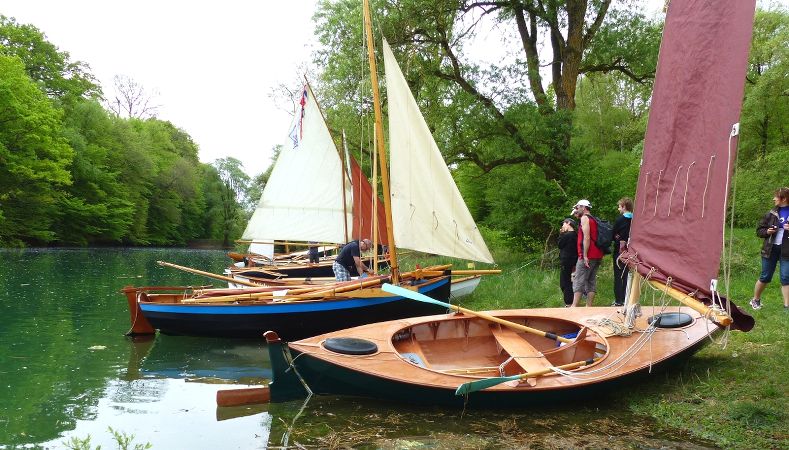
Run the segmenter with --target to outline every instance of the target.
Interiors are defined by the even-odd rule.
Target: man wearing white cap
[[[580,224],[578,231],[577,244],[578,258],[573,286],[573,307],[578,306],[583,293],[587,293],[587,306],[592,306],[596,290],[596,274],[604,254],[602,250],[598,248],[595,242],[597,235],[597,222],[590,216],[591,204],[586,198],[578,201],[574,207],[574,215],[578,216]]]

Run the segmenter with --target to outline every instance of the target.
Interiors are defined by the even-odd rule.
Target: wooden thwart
[[[551,365],[545,358],[542,353],[532,346],[526,339],[510,328],[495,326],[491,326],[491,332],[501,348],[506,352],[527,372],[533,372],[549,368]]]

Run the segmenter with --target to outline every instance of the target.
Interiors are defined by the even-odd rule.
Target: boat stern
[[[145,317],[139,305],[139,299],[146,295],[144,291],[138,288],[131,286],[127,286],[122,289],[122,293],[126,296],[130,317],[131,328],[124,334],[127,336],[134,336],[151,335],[155,334],[156,330]]]
[[[309,394],[298,374],[291,364],[292,360],[288,347],[279,337],[275,331],[268,331],[264,333],[268,348],[272,371],[272,379],[269,385],[271,394],[271,402],[284,402],[304,398]]]

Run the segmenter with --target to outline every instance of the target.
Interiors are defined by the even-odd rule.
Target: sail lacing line
[[[658,200],[660,187],[660,183],[662,179],[663,170],[660,170],[658,174],[658,178],[655,195],[655,202],[653,216],[656,216],[657,212]]]
[[[683,203],[682,214],[684,217],[684,213],[686,208],[688,191],[689,183],[690,171],[693,165],[697,164],[694,160],[688,167],[686,174],[686,181],[685,190],[683,198]]]
[[[711,155],[709,160],[707,174],[702,199],[702,208],[701,217],[704,218],[705,209],[706,203],[707,192],[709,185],[711,171],[713,163],[716,158],[715,155]]]
[[[677,184],[678,176],[683,166],[681,164],[677,169],[671,191],[669,199],[668,210],[667,216],[670,216],[671,212],[671,208],[673,199],[674,192]]]

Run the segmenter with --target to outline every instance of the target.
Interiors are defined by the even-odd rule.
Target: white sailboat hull
[[[474,291],[480,283],[481,279],[480,274],[475,276],[467,277],[455,280],[452,280],[450,294],[450,299],[457,299],[469,295],[474,292]]]

